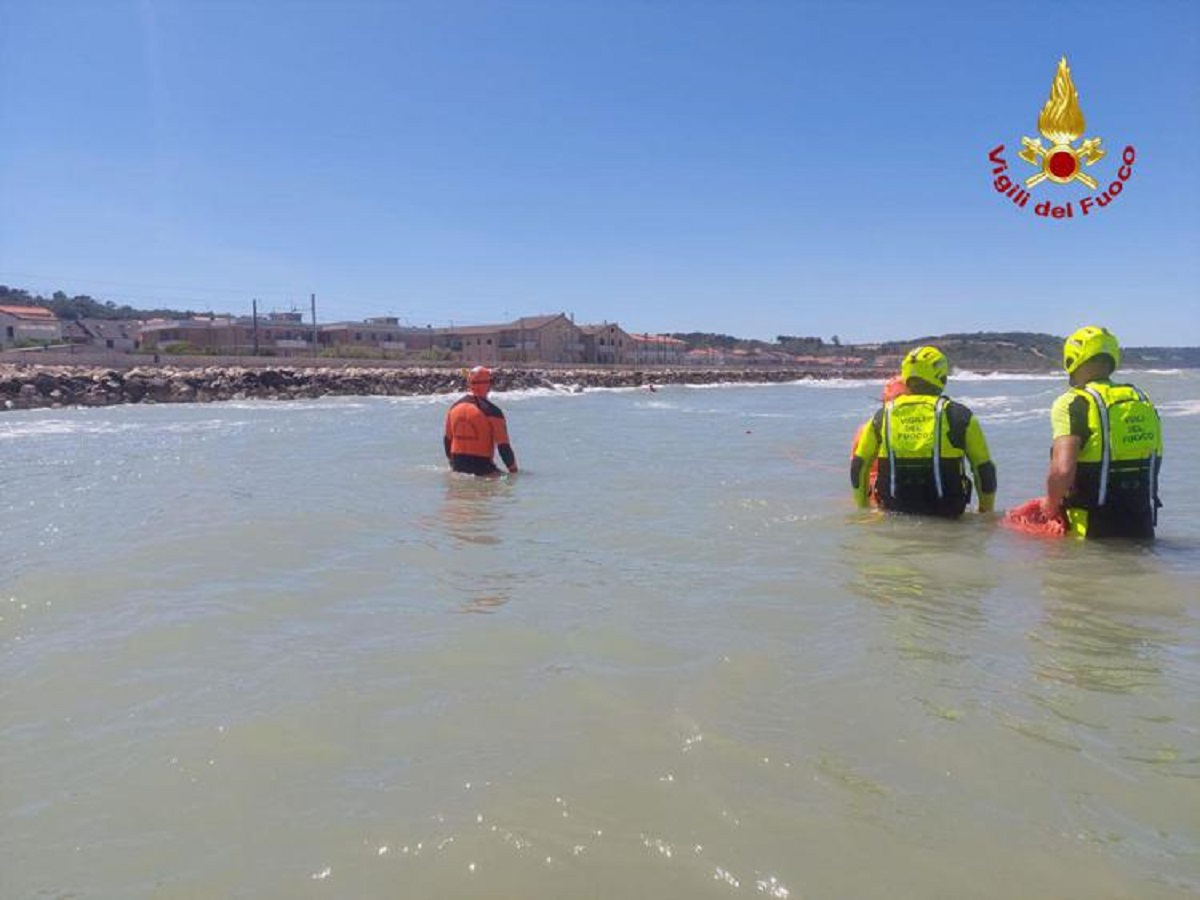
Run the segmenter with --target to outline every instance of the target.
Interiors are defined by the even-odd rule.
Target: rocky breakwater
[[[463,377],[459,369],[339,367],[250,367],[222,366],[191,368],[163,366],[134,367],[126,370],[64,366],[0,365],[0,410],[20,410],[82,406],[94,407],[131,403],[193,403],[252,399],[291,400],[343,395],[394,396],[452,393],[463,390]],[[599,387],[633,387],[649,385],[739,382],[784,382],[809,377],[880,377],[872,372],[818,372],[790,369],[734,370],[659,369],[655,371],[603,369],[548,370],[500,368],[496,372],[496,391],[542,388],[573,391]]]

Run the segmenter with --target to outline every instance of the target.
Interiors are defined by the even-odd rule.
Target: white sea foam
[[[18,421],[14,422],[5,421],[0,429],[0,440],[10,440],[48,436],[117,434],[141,430],[146,426],[140,424],[128,423],[119,424],[109,421],[98,422],[81,419],[77,420],[65,419],[50,419],[48,420]]]
[[[292,410],[326,409],[336,403],[340,408],[366,408],[365,398],[356,396],[354,397],[332,397],[302,401],[287,399],[253,399],[224,401],[220,402],[220,409],[248,410],[258,412],[264,411],[281,412]]]
[[[971,397],[968,402],[972,410],[989,409],[1000,407],[1011,407],[1017,400],[1010,395],[997,395],[995,396]]]
[[[1188,399],[1182,400],[1165,402],[1157,405],[1160,415],[1167,418],[1174,418],[1200,415],[1200,399]]]
[[[641,409],[676,409],[680,408],[678,403],[674,403],[662,400],[648,400],[644,401],[635,402],[635,407]]]
[[[986,422],[998,422],[1002,421],[1014,423],[1039,420],[1048,420],[1049,408],[1037,409],[987,411],[978,413],[980,420]],[[976,404],[971,403],[972,410],[976,411]]]
[[[952,380],[969,381],[1062,381],[1065,376],[1060,373],[1012,373],[988,372],[977,372],[969,370],[955,370],[951,376]]]
[[[834,378],[830,379],[802,379],[788,384],[801,385],[820,390],[852,390],[867,387],[873,390],[884,383],[884,379],[851,379]]]
[[[519,402],[544,397],[581,396],[596,389],[590,388],[577,390],[567,385],[557,386],[551,387],[542,387],[524,388],[512,391],[494,392],[490,395],[490,399],[498,403],[505,401],[515,401]],[[454,395],[439,395],[443,402],[449,397],[457,398],[463,394]]]

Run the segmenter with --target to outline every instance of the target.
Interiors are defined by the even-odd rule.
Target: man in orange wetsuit
[[[493,476],[501,473],[493,461],[493,454],[497,449],[509,473],[516,473],[518,468],[514,452],[509,440],[504,413],[486,398],[492,387],[492,372],[483,366],[477,366],[468,373],[467,382],[469,393],[457,401],[447,413],[443,441],[445,454],[453,471],[481,476]]]

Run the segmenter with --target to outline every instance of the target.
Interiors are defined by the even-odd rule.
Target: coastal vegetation
[[[21,289],[0,285],[0,306],[38,306],[51,310],[60,319],[74,321],[83,319],[122,320],[141,320],[153,318],[186,318],[203,313],[196,311],[184,311],[161,308],[157,309],[137,309],[127,305],[118,305],[112,301],[102,301],[87,295],[67,296],[63,291],[56,291],[46,297]]]

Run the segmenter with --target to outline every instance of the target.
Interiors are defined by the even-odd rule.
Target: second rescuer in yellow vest
[[[869,474],[873,461],[879,460],[876,490],[882,508],[891,511],[959,518],[971,500],[972,484],[965,472],[964,459],[970,463],[980,512],[992,511],[998,481],[981,426],[968,407],[943,395],[950,367],[944,354],[935,347],[927,346],[912,350],[903,360],[900,372],[909,392],[886,403],[864,427],[851,460],[850,480],[859,507],[869,505]]]
[[[1055,401],[1051,413],[1053,437],[1045,511],[1049,516],[1064,513],[1071,533],[1083,537],[1115,537],[1154,538],[1158,507],[1158,479],[1164,450],[1160,417],[1147,395],[1134,385],[1115,383],[1109,379],[1121,362],[1118,340],[1105,328],[1085,325],[1069,337],[1064,344],[1063,363],[1071,387]]]

